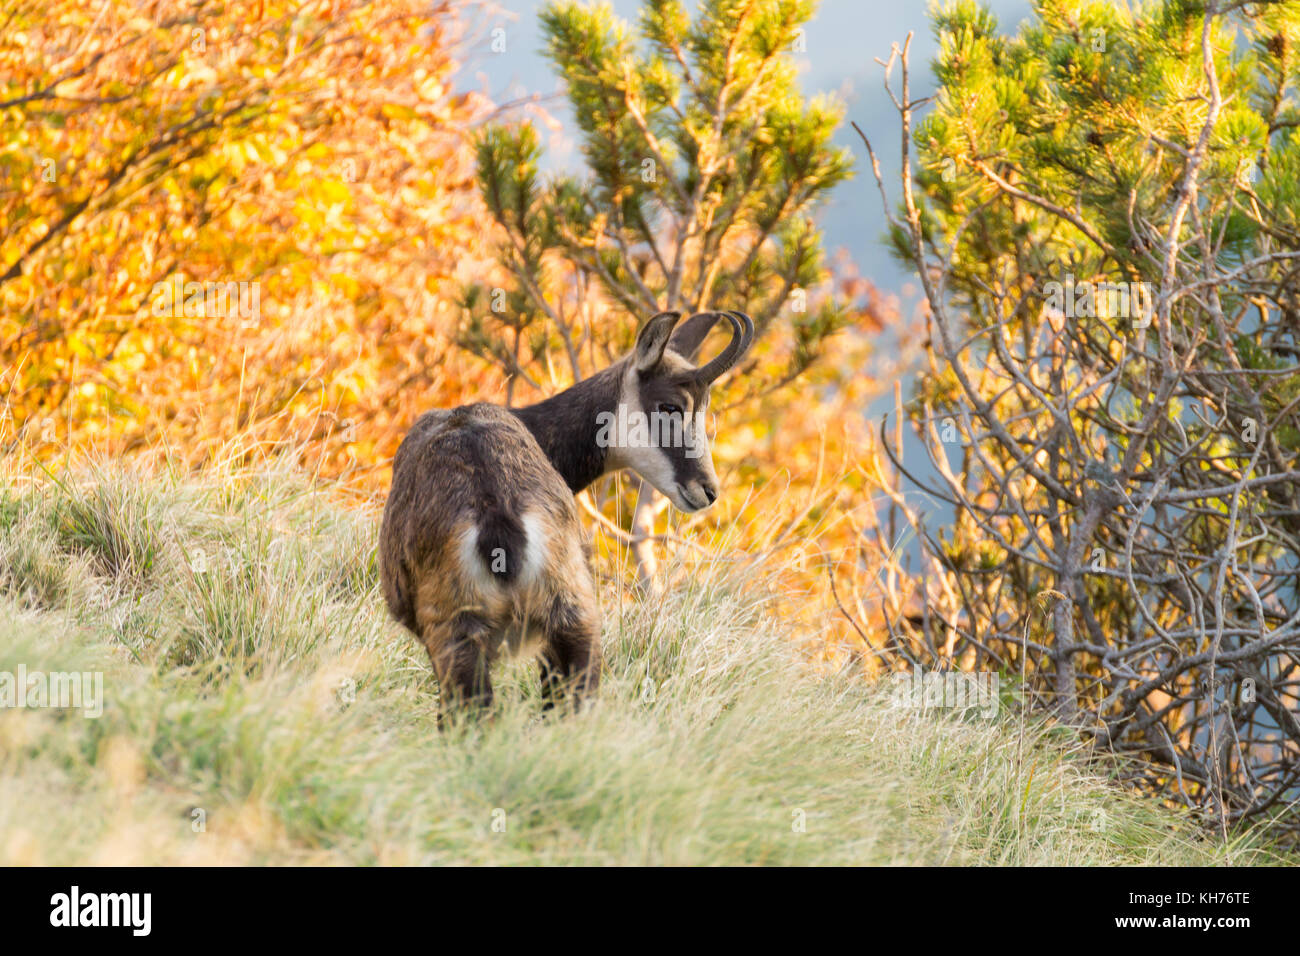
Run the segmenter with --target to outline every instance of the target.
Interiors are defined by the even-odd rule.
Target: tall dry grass
[[[606,676],[596,705],[575,716],[542,718],[534,669],[523,661],[502,664],[493,719],[437,732],[437,688],[422,650],[387,616],[378,592],[375,560],[376,506],[282,466],[200,474],[116,464],[40,474],[12,471],[0,482],[0,671],[102,671],[107,704],[98,720],[57,709],[0,710],[0,864],[326,864],[1188,864],[1265,862],[1271,856],[1249,835],[1214,844],[1190,822],[1121,789],[1046,726],[916,711],[886,692],[803,652],[822,622],[794,612],[798,595],[780,594],[781,557],[758,563],[729,551],[725,533],[700,545],[660,601],[643,601],[604,578]]]

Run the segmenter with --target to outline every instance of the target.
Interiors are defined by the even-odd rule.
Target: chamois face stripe
[[[672,502],[680,511],[696,511],[711,504],[718,492],[706,428],[702,426],[708,405],[708,386],[697,379],[693,365],[674,351],[665,349],[657,366],[649,373],[642,373],[633,368],[626,370],[619,394],[620,410],[632,424],[642,426],[639,431],[632,427],[625,430],[628,441],[615,447],[612,464],[633,470]],[[679,413],[665,412],[667,408],[680,409]]]

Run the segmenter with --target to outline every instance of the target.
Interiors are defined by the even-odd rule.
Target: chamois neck
[[[509,410],[530,430],[551,463],[575,495],[604,474],[606,469],[607,449],[598,445],[599,415],[603,412],[615,412],[625,362],[619,362],[539,403]]]

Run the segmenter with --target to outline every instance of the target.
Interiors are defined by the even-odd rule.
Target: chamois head
[[[705,423],[711,385],[736,364],[753,342],[754,326],[749,316],[736,312],[712,312],[695,314],[677,327],[681,313],[665,312],[653,316],[638,332],[634,351],[627,361],[620,380],[617,414],[608,444],[610,468],[630,468],[670,500],[680,510],[691,512],[706,508],[717,499],[718,487]],[[722,318],[731,325],[732,339],[719,355],[698,368],[693,361],[707,333]]]

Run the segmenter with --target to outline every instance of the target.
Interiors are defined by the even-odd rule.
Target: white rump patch
[[[459,538],[458,554],[463,570],[479,590],[489,591],[503,587],[503,583],[491,571],[492,562],[498,557],[503,561],[522,561],[510,585],[529,586],[538,578],[545,564],[548,552],[543,518],[538,513],[526,512],[521,521],[524,533],[523,555],[510,555],[490,556],[486,562],[478,550],[479,528],[473,524],[462,532]]]
[[[548,549],[545,534],[545,523],[540,515],[527,511],[522,518],[526,539],[524,561],[519,580],[523,583],[531,583],[540,575],[546,560]]]

